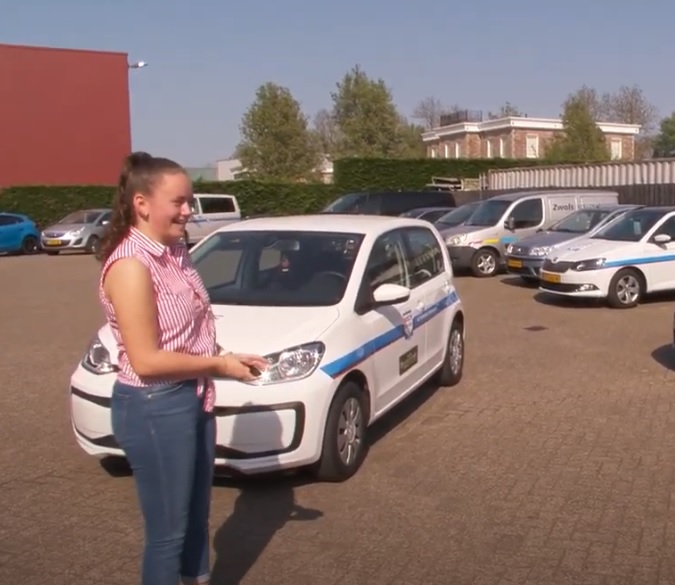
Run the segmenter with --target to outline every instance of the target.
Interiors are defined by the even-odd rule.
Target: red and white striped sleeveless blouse
[[[151,239],[135,228],[131,228],[130,233],[116,248],[103,266],[99,284],[99,298],[117,344],[119,369],[118,380],[129,385],[143,387],[177,382],[175,379],[149,379],[138,376],[131,366],[119,330],[113,306],[107,298],[103,289],[104,277],[112,264],[119,259],[133,257],[141,262],[150,270],[157,304],[159,342],[159,349],[201,356],[212,356],[218,353],[215,331],[215,321],[206,289],[201,278],[194,268],[186,246],[182,243],[171,246],[165,246]],[[198,392],[200,396],[205,393],[204,405],[207,412],[212,410],[215,397],[214,382],[209,378],[199,379]]]

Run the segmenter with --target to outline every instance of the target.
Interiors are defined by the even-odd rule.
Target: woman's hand
[[[235,354],[231,353],[218,356],[215,376],[230,378],[243,381],[252,381],[259,377],[259,374],[254,374],[250,368],[255,368],[262,372],[268,365],[265,359],[259,356],[244,354]]]

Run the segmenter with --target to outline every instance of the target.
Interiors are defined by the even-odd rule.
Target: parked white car
[[[556,251],[544,261],[540,274],[540,290],[549,293],[571,297],[599,298],[606,299],[609,305],[616,308],[627,308],[636,306],[646,293],[675,290],[675,207],[644,207],[625,214],[589,237],[574,240],[570,245]]]
[[[186,226],[186,243],[194,245],[217,229],[241,220],[241,210],[237,199],[234,195],[224,194],[194,193],[193,212]]]
[[[441,386],[453,386],[461,380],[464,360],[465,316],[455,285],[448,252],[438,231],[424,220],[376,216],[322,215],[250,219],[219,229],[192,249],[192,258],[209,292],[216,320],[218,344],[227,349],[266,356],[270,367],[253,383],[216,379],[217,464],[225,474],[246,474],[310,466],[322,480],[341,481],[353,475],[363,462],[368,446],[367,427],[433,376]],[[117,360],[113,336],[107,325],[99,330],[71,378],[72,428],[81,447],[92,455],[122,455],[112,433],[109,407]]]

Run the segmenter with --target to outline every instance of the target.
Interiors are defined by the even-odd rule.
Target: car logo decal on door
[[[407,311],[403,316],[404,336],[408,339],[412,337],[414,330],[414,317],[411,311]]]

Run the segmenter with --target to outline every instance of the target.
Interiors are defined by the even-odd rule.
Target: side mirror
[[[672,241],[672,237],[666,234],[658,234],[653,237],[653,239],[654,243],[659,244],[666,244]]]
[[[410,289],[400,285],[394,284],[381,284],[373,293],[373,299],[375,306],[395,305],[407,301],[410,297]]]
[[[109,224],[111,222],[108,220],[103,220],[101,223],[102,226],[105,226]]]
[[[504,224],[504,227],[510,231],[514,231],[515,229],[515,220],[511,215]]]

